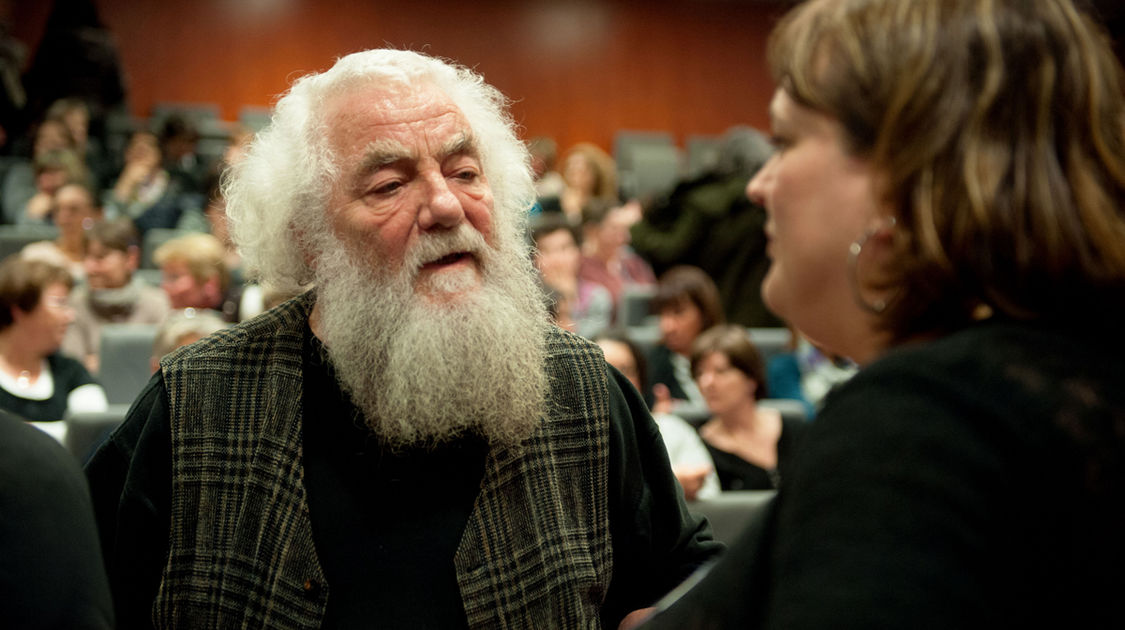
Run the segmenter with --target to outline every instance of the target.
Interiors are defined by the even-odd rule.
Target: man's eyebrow
[[[400,143],[390,140],[382,139],[371,143],[365,149],[358,171],[362,175],[369,174],[383,167],[405,160],[417,158],[415,153]]]
[[[447,141],[442,147],[439,157],[442,160],[455,155],[464,155],[479,159],[479,155],[478,146],[475,138],[469,131],[463,131]]]

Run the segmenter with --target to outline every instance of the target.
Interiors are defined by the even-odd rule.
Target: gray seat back
[[[151,377],[151,356],[158,326],[154,324],[108,324],[102,327],[101,336],[99,377],[110,404],[131,404]]]
[[[715,539],[728,544],[732,543],[741,533],[757,511],[765,509],[776,490],[747,490],[745,491],[724,491],[714,498],[702,499],[687,503],[690,512],[706,517],[711,525]]]

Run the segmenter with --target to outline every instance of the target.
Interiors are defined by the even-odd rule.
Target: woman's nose
[[[767,193],[768,187],[772,180],[773,166],[777,155],[770,157],[751,179],[746,188],[746,196],[754,203],[762,206],[766,206]]]

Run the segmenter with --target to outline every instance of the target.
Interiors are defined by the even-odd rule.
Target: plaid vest
[[[310,293],[168,358],[161,363],[170,406],[173,478],[170,552],[152,612],[157,628],[267,628],[274,630],[320,627],[330,589],[317,559],[303,480],[302,455],[302,381],[304,330],[314,299]],[[550,410],[533,436],[516,447],[493,448],[487,457],[482,486],[454,559],[464,609],[471,628],[598,628],[600,607],[611,579],[612,561],[607,497],[609,412],[606,369],[598,348],[561,330],[549,337]]]

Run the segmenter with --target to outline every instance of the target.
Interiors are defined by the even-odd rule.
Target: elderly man
[[[650,605],[718,551],[704,524],[687,515],[656,428],[638,395],[592,345],[549,324],[524,239],[525,211],[535,199],[526,150],[516,138],[501,95],[469,71],[408,51],[369,51],[342,58],[329,72],[300,79],[279,103],[271,126],[260,134],[227,188],[228,212],[245,261],[264,282],[281,290],[316,287],[251,321],[171,354],[119,429],[88,466],[120,624],[164,627],[613,628],[631,612]]]

